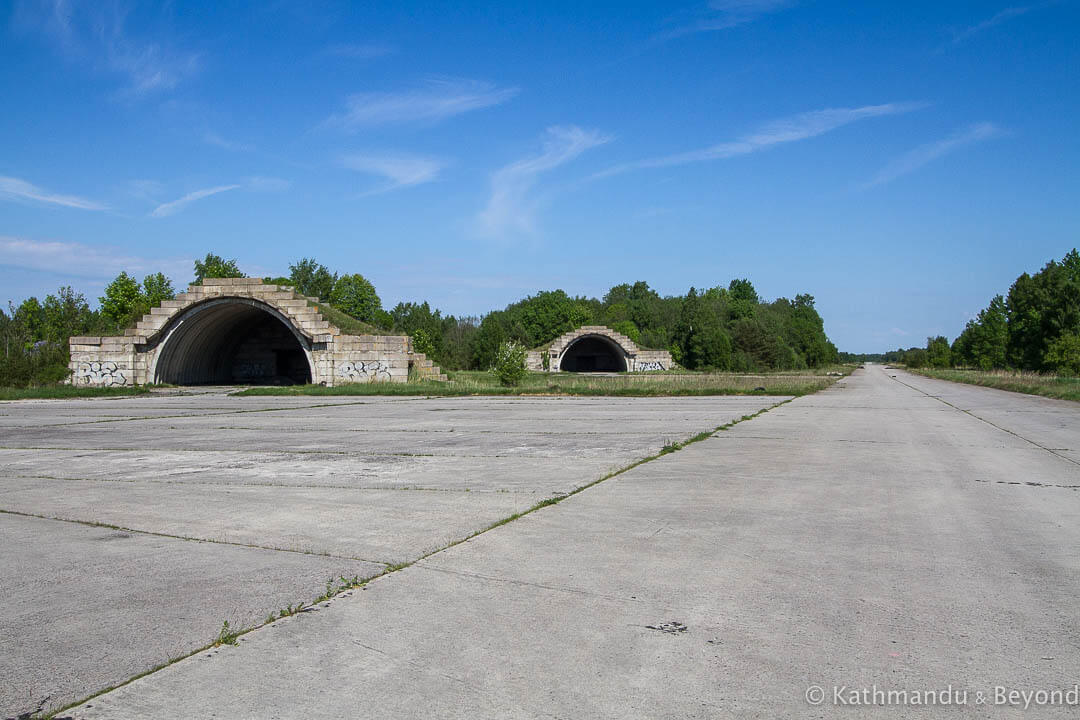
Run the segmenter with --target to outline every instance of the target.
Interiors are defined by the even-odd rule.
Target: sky
[[[0,303],[45,295],[70,284],[93,303],[121,269],[138,276],[163,270],[181,290],[192,278],[192,262],[209,252],[235,259],[249,276],[282,275],[303,256],[373,281],[385,306],[427,300],[447,314],[480,315],[543,289],[600,297],[614,284],[644,280],[664,296],[749,278],[765,299],[813,294],[829,335],[841,350],[864,353],[923,344],[930,334],[954,338],[991,297],[1080,244],[1080,42],[1080,1],[876,3],[752,0],[677,3],[539,3],[168,2],[0,0]]]

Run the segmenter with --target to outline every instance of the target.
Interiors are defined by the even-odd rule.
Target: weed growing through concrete
[[[240,633],[231,628],[229,621],[225,620],[217,638],[214,644],[215,647],[223,645],[236,645],[238,636]]]
[[[305,604],[301,601],[295,607],[291,604],[287,605],[286,608],[282,608],[279,612],[279,619],[291,616],[301,611]]]

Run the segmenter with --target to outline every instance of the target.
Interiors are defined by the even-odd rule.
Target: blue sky
[[[922,344],[931,333],[956,337],[966,321],[1015,278],[1080,244],[1080,140],[1077,135],[1080,9],[1076,2],[835,3],[758,0],[641,4],[561,2],[468,4],[251,2],[218,3],[38,2],[1,3],[0,97],[0,302],[44,295],[67,283],[94,299],[116,273],[166,271],[180,288],[191,279],[191,261],[209,251],[236,258],[249,275],[287,274],[288,263],[310,255],[337,271],[362,273],[374,282],[387,308],[401,300],[426,300],[452,314],[481,314],[544,288],[600,297],[613,284],[644,280],[665,295],[748,277],[766,298],[813,293],[831,338],[845,351],[872,351]]]

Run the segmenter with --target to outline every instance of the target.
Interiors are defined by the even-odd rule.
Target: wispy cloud
[[[967,28],[957,33],[952,42],[957,45],[976,35],[1016,17],[1023,15],[1033,10],[1037,6],[1021,6],[1019,7],[1011,7],[1003,9],[989,18]]]
[[[340,157],[340,164],[349,169],[364,173],[380,176],[386,180],[385,184],[364,193],[366,195],[377,194],[405,187],[413,186],[434,181],[445,166],[445,162],[435,158],[406,154],[396,154],[377,153],[373,154],[351,154]]]
[[[982,122],[964,128],[945,139],[921,145],[902,155],[885,167],[862,187],[867,188],[886,183],[917,170],[929,163],[964,146],[984,141],[1000,135],[1002,130],[990,122]]]
[[[241,183],[222,185],[196,190],[189,193],[175,200],[160,204],[150,213],[151,217],[159,218],[171,216],[181,211],[193,202],[222,193],[240,189],[255,192],[282,192],[291,187],[291,182],[280,178],[261,176],[251,176]]]
[[[546,130],[541,154],[528,157],[501,168],[492,175],[492,191],[487,207],[477,215],[477,226],[482,234],[494,236],[516,231],[530,233],[535,231],[535,214],[539,203],[529,197],[537,176],[573,160],[587,150],[610,141],[610,136],[575,126],[554,126]]]
[[[388,45],[380,44],[336,44],[330,46],[325,49],[324,54],[331,56],[357,60],[366,60],[381,57],[394,53],[394,48]]]
[[[243,186],[236,184],[224,185],[202,189],[191,192],[176,200],[158,205],[150,214],[153,217],[158,218],[170,216],[182,210],[188,205],[195,201],[221,193],[237,189]]]
[[[201,59],[198,53],[176,50],[166,44],[136,38],[125,28],[129,6],[120,0],[93,2],[72,2],[68,0],[18,0],[13,16],[16,28],[42,33],[55,43],[60,52],[74,62],[89,64],[97,69],[125,76],[127,83],[124,92],[130,95],[142,95],[153,91],[170,89],[201,69]]]
[[[925,107],[925,103],[904,102],[848,108],[833,108],[803,113],[787,118],[770,122],[752,132],[733,141],[720,143],[703,149],[637,161],[616,166],[596,174],[594,178],[604,177],[638,169],[674,166],[729,158],[749,154],[777,145],[816,137],[863,119],[905,113]]]
[[[110,278],[122,270],[137,274],[161,271],[172,277],[181,277],[191,272],[192,258],[150,258],[133,255],[114,247],[89,245],[75,242],[42,241],[10,236],[0,236],[0,265],[77,277],[94,278]]]
[[[725,30],[753,21],[764,15],[780,10],[794,4],[794,0],[713,0],[704,7],[695,9],[671,21],[674,27],[662,33],[658,38],[664,40],[697,33]]]
[[[56,194],[36,186],[24,180],[13,177],[0,176],[0,198],[10,200],[50,205],[87,210],[104,210],[109,209],[106,205],[77,196]]]
[[[213,131],[206,131],[203,136],[203,141],[207,144],[221,148],[229,151],[238,152],[248,152],[254,149],[252,145],[228,140]]]
[[[402,122],[436,122],[464,113],[497,105],[507,101],[518,93],[517,88],[499,88],[490,83],[471,80],[445,79],[430,79],[420,87],[401,91],[357,93],[347,97],[345,111],[328,118],[325,124],[355,131],[362,128]]]

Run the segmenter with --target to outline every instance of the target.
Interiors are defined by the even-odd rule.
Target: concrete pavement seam
[[[1075,460],[1013,431],[996,424],[970,411],[959,407],[938,396],[932,395],[919,388],[904,382],[898,378],[890,375],[893,380],[928,397],[938,401],[955,410],[1009,434],[1074,465],[1080,465],[1080,461]]]
[[[107,529],[136,534],[195,542],[199,542],[276,552],[282,552],[317,557],[321,557],[369,563],[388,567],[392,564],[382,561],[325,553],[284,548],[246,543],[242,543],[142,530],[96,521],[90,521],[31,513],[0,508],[0,515],[10,515]]]

